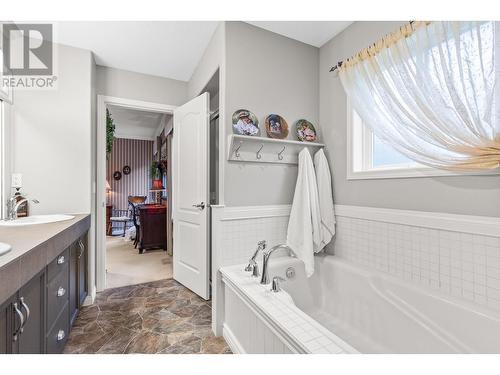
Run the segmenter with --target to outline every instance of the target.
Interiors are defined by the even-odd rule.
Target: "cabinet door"
[[[81,250],[78,243],[74,243],[70,249],[69,277],[69,303],[70,325],[72,325],[77,316],[78,310],[79,293],[78,290],[78,276],[79,260],[78,258]]]
[[[21,288],[18,294],[18,303],[23,314],[25,321],[20,332],[18,342],[20,354],[39,354],[44,352],[44,313],[45,309],[44,303],[44,299],[45,272],[42,272]]]
[[[3,303],[0,307],[0,354],[9,354],[14,352],[14,343],[13,338],[14,326],[13,303],[15,299],[14,296]],[[19,324],[19,322],[16,323]]]
[[[87,236],[86,234],[80,238],[79,243],[80,252],[78,258],[78,283],[79,307],[82,306],[88,293],[87,282],[87,275],[88,265],[87,267],[88,259],[88,247]]]

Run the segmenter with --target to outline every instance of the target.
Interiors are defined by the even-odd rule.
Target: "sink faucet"
[[[7,215],[6,220],[13,220],[17,219],[17,215],[18,211],[22,204],[28,202],[28,199],[24,198],[18,201],[16,201],[17,197],[13,196],[8,200],[7,205]],[[33,203],[37,204],[40,202],[36,199],[31,200]]]
[[[271,256],[276,250],[283,248],[283,249],[287,249],[289,253],[289,256],[294,257],[296,257],[296,254],[294,252],[288,245],[284,244],[278,244],[266,252],[264,252],[263,259],[262,275],[260,283],[264,285],[266,285],[270,283],[268,272],[268,263]]]
[[[256,277],[260,276],[259,273],[258,265],[255,259],[260,251],[264,251],[266,247],[266,242],[267,241],[263,240],[257,243],[257,248],[254,253],[250,259],[248,264],[245,268],[246,273],[247,272],[252,272],[252,276]]]

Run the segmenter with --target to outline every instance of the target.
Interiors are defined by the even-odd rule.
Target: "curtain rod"
[[[329,72],[333,72],[341,67],[345,60],[340,60],[342,61],[336,62],[338,63],[330,68]],[[416,21],[409,21],[409,24],[411,25]],[[371,46],[375,46],[376,44],[376,42],[371,45]],[[367,48],[369,48],[368,46]],[[349,60],[348,58],[347,60]]]

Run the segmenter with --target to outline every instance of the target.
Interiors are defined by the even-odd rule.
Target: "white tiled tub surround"
[[[455,298],[468,300],[473,305],[478,304],[498,310],[496,299],[498,274],[500,219],[394,210],[388,210],[349,206],[336,206],[338,224],[335,251],[337,258],[388,274],[396,280],[400,279],[418,286],[432,287]],[[232,301],[237,295],[232,287],[225,293],[221,275],[218,270],[223,266],[246,263],[258,240],[267,239],[270,246],[285,240],[290,206],[237,207],[227,208],[220,206],[213,209],[214,234],[212,243],[213,255],[213,328],[217,335],[223,335],[224,315],[224,294],[231,295]],[[264,322],[260,317],[260,327]],[[278,343],[276,351],[282,346]]]
[[[368,219],[375,210],[383,214],[383,210],[364,208],[366,216],[348,207],[344,207],[338,210],[337,219],[337,233],[334,245],[335,255],[356,264],[390,274],[407,281],[435,289],[449,295],[467,300],[500,311],[500,220],[496,218],[481,218],[485,223],[485,231],[475,227],[472,221],[469,226],[461,224],[462,232],[424,227],[422,225],[433,226],[432,219],[436,214],[428,214],[428,223],[417,226]],[[441,220],[441,226],[452,229],[457,223],[462,223],[472,219],[465,216],[453,215],[446,215],[447,218],[453,218],[455,224],[448,225]],[[390,220],[391,212],[387,210],[387,220]],[[467,233],[463,230],[469,230],[477,233]],[[399,218],[393,221],[403,221]],[[495,234],[495,221],[497,226]],[[479,232],[490,234],[485,235]]]
[[[368,353],[500,353],[500,314],[490,309],[430,290],[377,271],[367,269],[335,256],[321,255],[315,257],[315,272],[311,278],[306,277],[303,261],[287,257],[271,258],[269,268],[269,277],[280,276],[286,280],[281,283],[282,291],[275,293],[270,290],[270,285],[260,285],[259,280],[244,272],[244,264],[221,268],[223,284],[222,293],[225,297],[223,335],[235,353],[327,353],[331,354],[363,352]],[[291,266],[295,269],[295,277],[288,278],[285,271]]]
[[[225,301],[225,320],[223,326],[223,335],[234,352],[241,353],[264,353],[269,354],[306,353],[325,354],[358,353],[353,348],[296,307],[290,295],[284,291],[275,293],[270,290],[270,285],[260,285],[259,280],[243,271],[244,265],[237,265],[221,268]],[[299,267],[296,263],[301,261],[294,259],[290,260],[284,259],[282,263],[284,267],[295,266],[298,272]],[[272,268],[269,273],[274,274]]]
[[[286,234],[290,210],[291,206],[285,205],[275,206],[230,207],[220,206],[211,206],[212,214],[212,315],[212,327],[216,335],[222,335],[222,312],[224,308],[223,299],[218,292],[222,285],[221,275],[218,271],[220,267],[244,263],[248,261],[260,240],[266,240],[269,248],[277,244],[286,242]]]

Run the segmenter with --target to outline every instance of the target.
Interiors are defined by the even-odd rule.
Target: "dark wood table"
[[[140,222],[140,230],[139,253],[142,254],[147,249],[160,248],[166,251],[167,249],[166,222],[166,206],[154,204],[147,204],[138,206]]]

